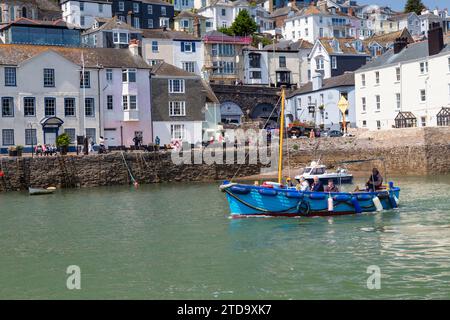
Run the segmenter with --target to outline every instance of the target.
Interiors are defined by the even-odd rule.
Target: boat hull
[[[400,190],[398,187],[392,187],[388,190],[382,190],[375,192],[362,192],[348,193],[342,192],[336,193],[314,192],[302,192],[294,189],[276,188],[270,188],[238,184],[235,184],[229,187],[223,185],[222,190],[226,193],[231,215],[234,217],[257,216],[277,216],[281,217],[310,216],[330,216],[352,214],[367,212],[376,212],[377,208],[373,199],[377,196],[380,201],[382,209],[391,209],[397,207]],[[333,198],[333,207],[329,209],[329,197]]]

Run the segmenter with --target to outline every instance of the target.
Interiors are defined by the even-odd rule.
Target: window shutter
[[[196,43],[194,42],[192,42],[192,52],[196,52]]]
[[[184,52],[185,50],[184,44],[186,43],[182,42],[181,43],[181,51]]]

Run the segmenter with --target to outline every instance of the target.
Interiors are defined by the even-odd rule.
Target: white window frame
[[[337,60],[336,56],[332,56],[332,69],[337,69]]]
[[[153,6],[150,4],[148,4],[147,8],[147,12],[149,15],[153,15]]]
[[[125,8],[124,1],[119,1],[118,5],[119,11],[123,12],[124,10],[125,12]]]
[[[366,112],[366,97],[362,97],[361,100],[362,108],[362,112]]]
[[[169,88],[169,93],[185,93],[185,80],[183,79],[170,79],[168,80]],[[179,91],[175,91],[175,85],[174,85],[178,80],[179,82]]]
[[[366,79],[365,74],[361,74],[361,86],[364,87],[366,86]]]
[[[139,3],[135,2],[133,2],[133,13],[139,13]]]
[[[186,116],[186,105],[185,101],[169,101],[169,116]],[[175,111],[177,110],[178,112]]]
[[[173,140],[184,140],[185,138],[185,128],[184,124],[170,124],[171,138]],[[175,133],[180,133],[179,135],[175,135]]]
[[[379,71],[376,71],[375,74],[375,84],[378,85],[380,84],[380,75]]]
[[[376,112],[379,112],[381,109],[381,96],[379,95],[375,95],[376,107]]]
[[[419,90],[420,96],[420,102],[426,102],[427,97],[426,96],[426,89],[421,89]]]
[[[193,73],[195,73],[195,69],[196,63],[195,61],[185,61],[183,62],[182,63],[182,67],[185,71]]]
[[[106,80],[108,83],[112,83],[113,81],[113,69],[106,69]]]
[[[396,95],[396,110],[400,110],[401,108],[401,94],[399,93],[394,94]]]

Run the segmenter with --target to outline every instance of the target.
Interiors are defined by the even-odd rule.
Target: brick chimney
[[[348,10],[348,15],[350,16],[354,16],[354,11],[352,7],[349,7]]]
[[[139,56],[139,40],[135,39],[132,39],[129,44],[128,50],[129,49],[133,56]]]
[[[441,52],[444,47],[443,31],[442,28],[439,23],[431,23],[430,26],[428,33],[428,52],[430,56],[438,53]]]
[[[408,43],[407,38],[403,37],[401,38],[396,38],[394,44],[394,54],[398,54],[400,52],[406,47]]]
[[[197,15],[196,17],[195,15],[193,23],[193,32],[195,37],[201,38],[201,25],[200,20]]]

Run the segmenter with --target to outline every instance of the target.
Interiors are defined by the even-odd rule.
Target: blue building
[[[164,27],[169,27],[173,21],[174,15],[174,6],[170,3],[160,0],[140,0],[136,1],[126,0],[113,0],[112,11],[113,16],[117,16],[121,20],[126,22],[135,28],[140,29],[150,29]]]
[[[0,27],[0,43],[9,44],[21,44],[44,45],[79,47],[81,43],[81,30],[76,28],[71,27],[69,28],[64,20],[50,21],[42,21],[32,20],[25,18],[20,18],[20,19]]]

